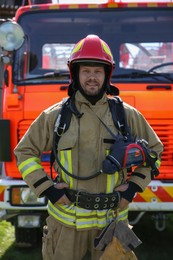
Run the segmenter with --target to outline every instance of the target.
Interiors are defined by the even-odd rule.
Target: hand
[[[56,204],[70,205],[71,203],[71,202],[67,197],[65,194],[54,204],[56,207]],[[53,186],[58,189],[69,188],[69,185],[66,183],[58,183]]]
[[[129,205],[130,202],[127,200],[123,198],[121,198],[121,199],[118,206],[119,209],[122,210],[126,209]],[[130,184],[124,184],[122,185],[121,185],[115,188],[115,191],[119,191],[123,192],[123,191],[127,190],[127,189],[129,185]]]

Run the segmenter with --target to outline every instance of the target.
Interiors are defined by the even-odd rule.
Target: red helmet
[[[77,71],[77,66],[74,66],[81,63],[87,63],[85,62],[92,64],[92,65],[96,63],[104,65],[106,70],[107,86],[107,94],[113,95],[117,95],[119,94],[119,90],[115,86],[111,85],[110,80],[112,73],[113,70],[115,66],[115,63],[113,59],[113,56],[109,47],[105,42],[96,35],[89,35],[85,38],[84,38],[77,43],[74,47],[68,61],[68,65],[70,72],[70,76],[72,81],[69,87],[68,91],[69,97],[73,94],[76,89],[73,83],[76,77]]]
[[[74,63],[87,62],[101,63],[109,66],[110,68],[110,72],[109,79],[110,79],[112,72],[113,69],[115,65],[111,51],[108,45],[96,35],[88,35],[87,37],[81,40],[77,43],[73,49],[70,57],[68,61],[68,64],[71,75],[71,80],[73,77],[73,65]]]

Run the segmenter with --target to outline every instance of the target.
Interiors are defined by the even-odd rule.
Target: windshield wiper
[[[115,75],[117,74],[112,75],[112,77],[113,79],[118,78],[131,78],[133,79],[142,78],[150,77],[154,78],[158,80],[158,77],[162,77],[165,78],[171,82],[173,82],[173,77],[168,73],[157,73],[155,72],[153,73],[149,71],[130,71],[132,72],[119,74]]]
[[[31,77],[21,80],[22,81],[29,81],[43,79],[56,79],[54,78],[63,79],[67,79],[67,77],[69,78],[70,76],[69,72],[65,71],[53,71],[55,72],[50,72],[43,75],[42,75],[35,77]]]
[[[157,65],[149,69],[148,72],[149,73],[153,72],[158,69],[161,68],[168,66],[173,66],[173,62],[166,62],[168,63],[163,63],[159,65]]]

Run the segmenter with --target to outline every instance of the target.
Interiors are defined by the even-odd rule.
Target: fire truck
[[[49,1],[29,0],[23,2],[22,6],[18,8],[14,18],[1,23],[0,28],[1,64],[4,68],[2,83],[0,131],[0,160],[1,164],[0,195],[0,220],[5,219],[15,225],[16,244],[32,245],[37,243],[42,226],[47,215],[47,198],[37,198],[22,179],[16,165],[13,150],[28,128],[41,111],[58,102],[67,95],[67,91],[70,79],[67,63],[70,53],[76,42],[90,34],[94,34],[106,41],[112,50],[116,65],[111,81],[119,89],[122,100],[137,108],[143,114],[160,138],[164,145],[164,149],[159,176],[152,180],[144,192],[136,195],[130,206],[131,223],[136,224],[146,214],[154,216],[156,228],[161,231],[165,228],[166,217],[173,212],[173,2],[168,0],[148,2],[124,0],[119,1],[105,0],[79,1],[75,0]],[[48,174],[50,171],[50,153],[43,153],[41,157],[42,164]]]

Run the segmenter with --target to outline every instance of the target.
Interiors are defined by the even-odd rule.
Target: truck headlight
[[[21,26],[17,23],[13,21],[9,21],[2,23],[0,27],[0,45],[4,50],[9,51],[13,51],[19,49],[22,45],[24,41],[24,32]]]
[[[10,201],[11,205],[16,206],[43,206],[47,204],[47,199],[44,197],[38,198],[31,189],[27,186],[14,186],[10,188]]]

